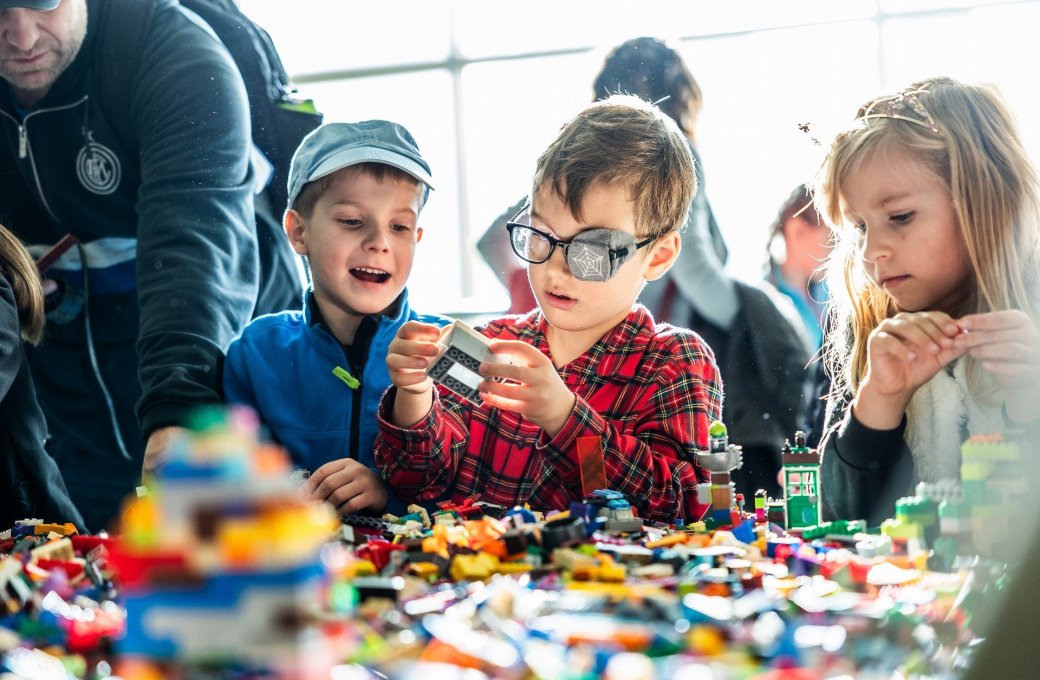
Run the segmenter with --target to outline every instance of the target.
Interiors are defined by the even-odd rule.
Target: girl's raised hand
[[[555,436],[562,428],[570,414],[575,402],[575,396],[563,382],[549,358],[535,347],[525,342],[500,340],[491,343],[490,350],[497,355],[508,355],[511,363],[486,362],[481,364],[480,373],[485,379],[480,385],[481,396],[488,405],[506,410],[517,412],[543,429],[549,437]],[[508,381],[498,383],[495,379]]]
[[[890,429],[898,425],[914,392],[948,364],[966,352],[968,348],[957,344],[956,339],[962,332],[961,327],[948,315],[942,312],[904,312],[884,321],[869,335],[867,348],[868,362],[867,372],[858,392],[853,408],[857,419],[865,425],[878,429]]]
[[[1040,418],[1040,335],[1028,315],[1018,310],[1006,310],[965,316],[957,322],[966,332],[957,338],[957,346],[963,348],[982,365],[983,369],[992,374],[1005,393],[1005,406],[1009,418],[1016,422],[1030,422]]]

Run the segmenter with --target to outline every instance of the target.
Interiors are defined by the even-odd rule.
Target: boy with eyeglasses
[[[593,104],[569,122],[538,160],[531,202],[508,226],[514,252],[529,263],[529,277],[539,308],[524,316],[496,320],[478,330],[493,340],[489,350],[509,361],[482,363],[479,407],[433,383],[425,373],[437,351],[438,327],[412,322],[403,325],[390,345],[387,359],[392,385],[380,404],[376,461],[387,481],[403,499],[426,500],[443,496],[460,501],[477,493],[483,501],[508,506],[526,503],[541,509],[561,508],[604,485],[628,495],[644,518],[666,521],[700,519],[708,505],[698,499],[697,486],[708,474],[695,463],[695,451],[707,448],[709,424],[721,415],[722,386],[711,350],[693,332],[656,323],[636,300],[645,282],[665,275],[680,251],[679,232],[696,186],[689,146],[674,122],[653,106],[633,97],[619,95]]]

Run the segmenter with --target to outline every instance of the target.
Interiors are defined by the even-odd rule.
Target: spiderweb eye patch
[[[568,266],[575,278],[586,281],[606,281],[615,275],[622,265],[634,256],[638,248],[645,244],[638,244],[632,234],[624,231],[600,228],[595,228],[580,233],[567,244],[565,253]]]

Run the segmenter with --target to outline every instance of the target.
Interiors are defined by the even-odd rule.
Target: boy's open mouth
[[[390,273],[381,270],[366,268],[354,268],[349,271],[354,277],[364,282],[377,283],[383,283],[390,278]]]

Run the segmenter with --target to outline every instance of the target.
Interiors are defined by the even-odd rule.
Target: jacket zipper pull
[[[343,368],[339,366],[333,368],[332,373],[341,380],[351,389],[355,390],[360,387],[360,381]]]
[[[26,159],[28,152],[27,131],[24,123],[19,126],[19,159]]]

